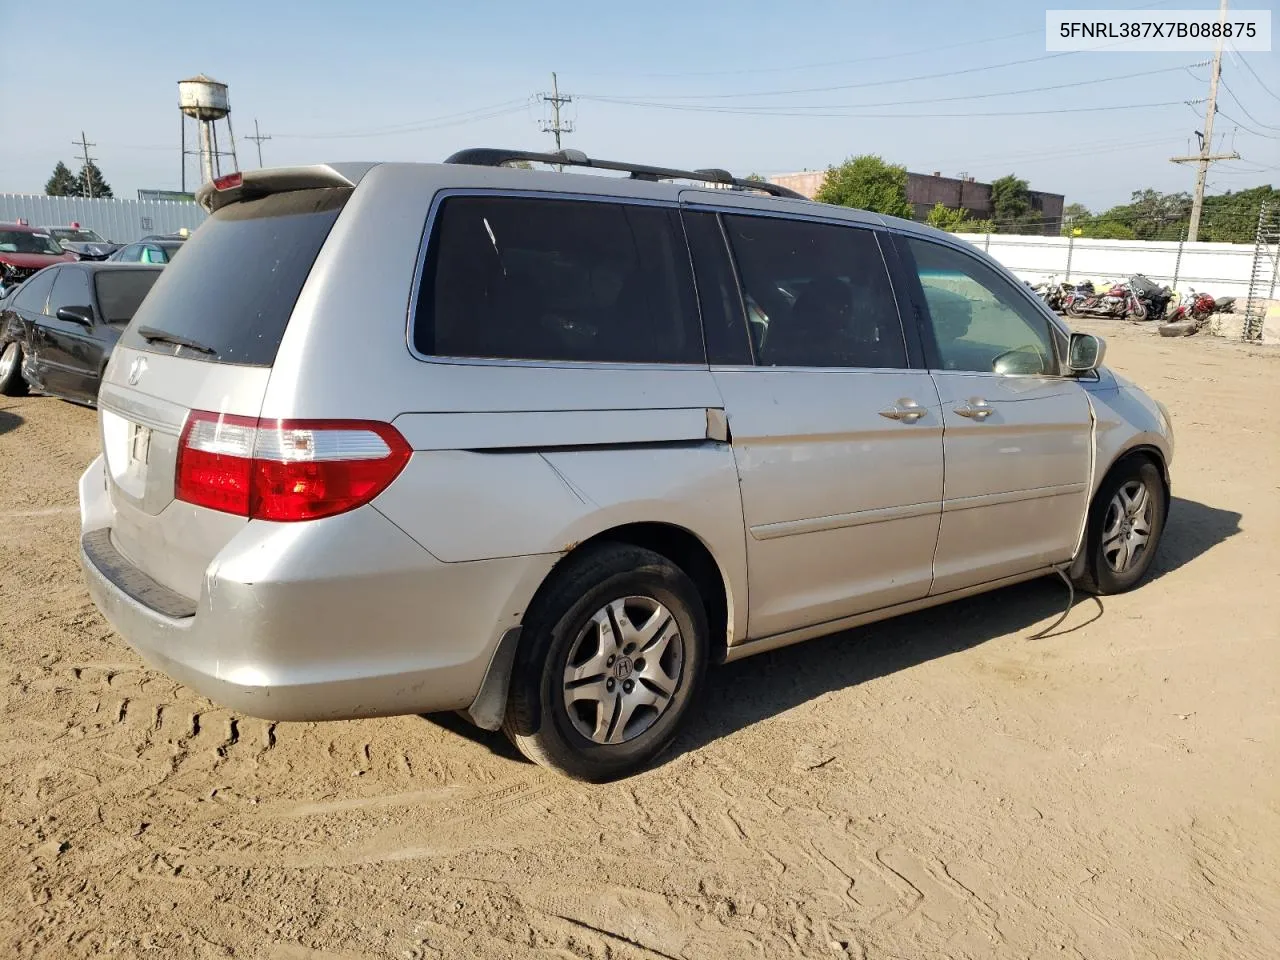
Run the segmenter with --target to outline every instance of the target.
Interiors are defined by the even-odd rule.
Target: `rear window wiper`
[[[212,356],[218,356],[217,350],[196,340],[148,326],[140,326],[136,332],[149,343],[154,342],[163,342],[170,343]]]

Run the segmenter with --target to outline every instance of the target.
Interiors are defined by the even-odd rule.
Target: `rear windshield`
[[[130,270],[100,271],[96,273],[95,285],[98,303],[103,321],[107,323],[126,323],[130,321],[160,275],[160,270]]]
[[[121,340],[126,346],[166,353],[181,350],[184,356],[231,364],[270,366],[274,360],[292,311],[320,249],[351,191],[346,188],[328,188],[276,194],[223,207],[202,224],[183,245],[182,254],[166,267]],[[200,345],[198,352],[175,346],[182,341]]]

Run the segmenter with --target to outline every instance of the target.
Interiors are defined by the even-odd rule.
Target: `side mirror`
[[[65,306],[58,308],[56,315],[57,319],[78,324],[88,327],[93,326],[94,321],[92,308],[88,306]]]
[[[1068,352],[1068,366],[1072,374],[1084,374],[1092,372],[1102,365],[1106,347],[1105,340],[1092,334],[1082,333],[1071,333]]]

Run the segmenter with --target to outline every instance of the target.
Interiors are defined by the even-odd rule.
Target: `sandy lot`
[[[1048,579],[714,670],[702,711],[657,769],[609,787],[574,785],[519,760],[500,737],[482,735],[449,718],[276,725],[233,715],[145,667],[94,612],[75,564],[75,478],[95,452],[94,413],[47,398],[0,399],[0,957],[263,957],[269,960],[448,957],[891,957],[1276,958],[1280,951],[1280,352],[1201,338],[1174,341],[1102,323],[1113,366],[1146,385],[1172,409],[1178,445],[1171,521],[1152,581],[1128,596],[1082,601],[1051,637],[1028,640],[1060,612],[1063,586]]]

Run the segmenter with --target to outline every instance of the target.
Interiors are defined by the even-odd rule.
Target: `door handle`
[[[879,415],[889,419],[913,423],[923,417],[927,411],[914,400],[907,398],[902,398],[893,406],[879,411]]]
[[[993,413],[994,409],[983,398],[972,398],[972,399],[954,408],[956,414],[972,419],[983,421]]]

